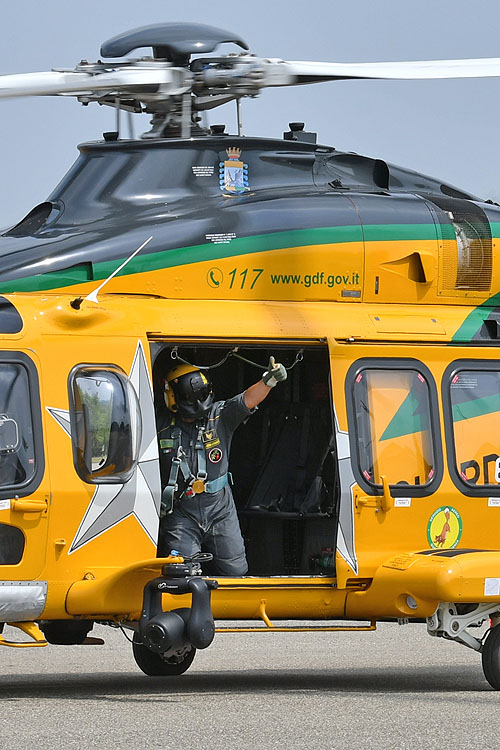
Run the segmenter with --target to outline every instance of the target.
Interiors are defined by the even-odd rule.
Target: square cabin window
[[[74,462],[79,476],[87,483],[123,483],[130,479],[137,464],[141,435],[141,421],[138,401],[134,388],[125,374],[118,370],[95,366],[82,366],[72,373],[70,391]]]
[[[390,485],[424,486],[431,483],[437,471],[432,438],[429,386],[422,373],[409,369],[361,369],[354,378],[353,391],[357,440],[358,466],[364,481],[370,485],[380,487],[384,475]]]
[[[454,449],[455,467],[460,481],[464,483],[468,489],[493,488],[499,489],[500,481],[500,372],[490,363],[484,363],[484,370],[464,369],[452,373],[449,388]]]
[[[29,484],[35,473],[35,450],[28,371],[22,364],[14,362],[0,362],[0,488],[15,488]]]

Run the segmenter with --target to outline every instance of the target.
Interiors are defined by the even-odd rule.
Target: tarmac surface
[[[59,748],[146,748],[232,750],[252,748],[288,750],[334,748],[352,749],[460,748],[497,745],[500,728],[499,693],[492,690],[483,675],[480,655],[459,645],[427,636],[425,625],[381,623],[374,633],[306,633],[218,634],[211,648],[198,652],[188,673],[174,678],[149,678],[136,667],[130,645],[120,631],[98,625],[90,635],[105,638],[105,645],[59,646],[31,649],[1,648],[0,717],[0,747],[4,750]],[[6,627],[4,635],[11,638],[18,632]]]

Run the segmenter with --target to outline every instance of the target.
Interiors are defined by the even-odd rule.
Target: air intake
[[[428,200],[437,208],[438,222],[438,235],[442,244],[439,267],[439,292],[443,294],[464,291],[486,292],[490,290],[492,274],[492,241],[490,224],[483,210],[478,206],[467,200],[455,199],[447,197],[427,196]]]

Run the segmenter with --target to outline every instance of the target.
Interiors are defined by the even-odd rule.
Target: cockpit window
[[[484,362],[477,369],[470,363],[462,363],[463,368],[455,366],[450,372],[447,381],[449,406],[448,427],[452,442],[450,453],[454,458],[452,474],[467,494],[497,494],[500,489],[500,369],[496,363]]]
[[[438,461],[436,454],[429,382],[422,371],[397,365],[392,368],[372,366],[355,368],[349,385],[352,390],[352,423],[356,437],[357,464],[361,482],[372,487],[380,487],[384,476],[390,485],[401,485],[401,489],[411,487],[426,487],[437,478]]]
[[[0,297],[0,333],[14,334],[20,332],[23,327],[23,321],[18,311],[10,301],[4,297]]]
[[[72,429],[75,468],[82,479],[90,483],[124,483],[131,477],[136,465],[141,436],[141,422],[138,401],[134,388],[124,373],[120,371],[96,366],[85,366],[77,369],[71,376],[70,394],[72,405],[71,417],[74,429]]]
[[[0,362],[0,488],[13,488],[26,485],[33,479],[35,472],[35,444],[33,430],[28,370],[21,364],[13,362]]]

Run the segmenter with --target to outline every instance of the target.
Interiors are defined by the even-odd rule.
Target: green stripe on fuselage
[[[141,254],[132,259],[118,275],[124,276],[184,265],[288,248],[341,243],[387,241],[423,241],[436,239],[436,226],[432,224],[357,225],[304,229],[234,238],[228,243],[219,244],[210,242],[198,245]],[[60,270],[0,283],[0,293],[19,291],[40,291],[81,284],[82,278],[72,278],[71,267]],[[108,277],[128,255],[118,259],[92,263],[94,280],[99,281]],[[136,248],[129,248],[131,253]]]
[[[476,335],[483,324],[488,318],[493,309],[500,306],[500,292],[498,292],[471,311],[459,328],[457,330],[451,340],[458,343],[464,342],[467,343],[473,340]]]

